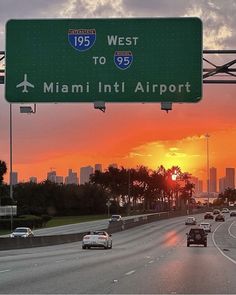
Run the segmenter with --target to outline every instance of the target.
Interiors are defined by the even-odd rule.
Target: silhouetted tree
[[[0,186],[3,182],[3,178],[4,179],[3,177],[5,173],[6,175],[7,169],[7,167],[5,162],[0,160]]]

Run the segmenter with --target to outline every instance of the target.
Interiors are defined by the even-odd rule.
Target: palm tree
[[[192,175],[187,172],[184,173],[183,172],[181,178],[184,182],[184,187],[182,187],[181,192],[181,198],[184,204],[185,210],[188,203],[188,208],[189,210],[189,205],[193,196],[193,194],[195,186],[190,180],[191,176]]]
[[[7,167],[5,162],[0,160],[0,186],[3,182],[3,175],[6,174],[7,170]]]

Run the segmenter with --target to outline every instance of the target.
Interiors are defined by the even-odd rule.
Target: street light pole
[[[13,155],[12,150],[12,137],[13,139],[12,132],[12,105],[10,102],[10,195],[11,203],[13,203],[13,192],[12,175],[12,153]],[[13,218],[12,209],[11,211],[11,232],[13,228]],[[11,204],[11,208],[12,206],[14,204]]]
[[[210,135],[208,133],[204,136],[206,137],[207,147],[207,192],[208,202],[207,206],[209,207],[209,188],[210,184],[209,169],[209,139]]]

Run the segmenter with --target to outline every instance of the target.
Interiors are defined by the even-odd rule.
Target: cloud
[[[227,1],[227,6],[225,1],[223,2],[219,0],[211,1],[202,1],[190,2],[192,5],[189,6],[184,16],[195,16],[201,18],[203,25],[203,39],[204,49],[223,49],[228,48],[229,43],[233,38],[235,41],[236,34],[234,29],[236,24],[235,18],[231,16],[236,14],[236,8],[235,1]]]
[[[185,153],[182,153],[178,152],[180,153],[172,152],[170,153],[166,153],[166,157],[169,157],[167,158],[172,157],[178,157],[183,158],[187,156]]]
[[[67,0],[62,6],[60,12],[59,10],[59,15],[62,17],[77,18],[95,18],[100,17],[98,18],[105,17],[121,17],[128,16],[130,12],[128,12],[123,9],[122,0],[113,1],[107,0]]]
[[[130,152],[128,157],[130,158],[139,157],[152,157],[152,154],[144,154],[138,153]]]
[[[172,147],[168,149],[173,152],[175,151],[178,151],[179,149],[180,148]]]

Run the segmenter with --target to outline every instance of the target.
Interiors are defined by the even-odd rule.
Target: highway
[[[113,246],[112,250],[95,249],[81,250],[81,242],[47,247],[14,250],[0,251],[0,294],[7,294],[104,294],[217,294],[236,294],[236,282],[235,278],[236,268],[236,218],[225,214],[227,222],[217,222],[209,220],[212,225],[212,233],[208,233],[208,247],[196,246],[186,247],[186,234],[191,226],[186,226],[184,222],[186,217],[179,217],[158,221],[113,234]],[[203,220],[203,214],[195,215],[199,223]]]
[[[101,229],[107,229],[107,228],[109,224],[109,218],[105,219],[103,219],[95,221],[91,221],[75,224],[71,224],[60,226],[48,228],[44,228],[35,230],[34,231],[35,236],[59,235],[64,234],[70,234],[84,232],[96,229],[98,230]],[[122,217],[123,220],[134,219],[132,218],[143,216],[145,215],[131,215],[133,216]],[[144,216],[149,215],[153,215],[151,214],[147,214]]]

